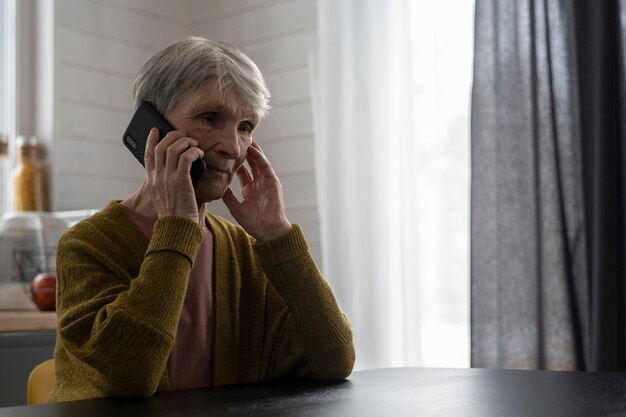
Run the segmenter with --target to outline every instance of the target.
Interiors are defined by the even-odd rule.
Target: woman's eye
[[[245,122],[240,125],[239,130],[244,133],[249,134],[253,132],[254,127],[251,123]]]
[[[203,119],[209,123],[216,123],[218,118],[217,119],[217,115],[213,113],[209,113],[204,115],[203,114]]]

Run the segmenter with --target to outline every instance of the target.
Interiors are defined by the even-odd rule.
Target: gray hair
[[[251,59],[231,45],[223,42],[214,41],[199,37],[187,37],[172,44],[154,55],[147,61],[139,72],[134,82],[133,89],[134,107],[137,108],[142,101],[150,101],[161,114],[168,115],[183,94],[209,80],[215,78],[223,99],[235,91],[245,103],[255,109],[260,118],[264,117],[270,108],[269,103],[270,94],[260,70]]]

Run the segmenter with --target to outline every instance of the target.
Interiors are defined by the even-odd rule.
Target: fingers
[[[178,169],[180,164],[191,156],[195,157],[190,161],[197,159],[197,151],[203,152],[197,148],[198,144],[196,140],[186,137],[182,137],[167,147],[165,151],[166,156],[165,161],[165,166],[167,170],[175,171]],[[185,158],[180,158],[185,154]]]
[[[236,213],[238,209],[240,204],[241,204],[230,187],[228,187],[222,197],[222,200],[230,212],[234,215],[233,211],[234,212]]]
[[[167,133],[161,141],[156,144],[154,151],[155,167],[163,167],[166,163],[167,157],[167,153],[168,149],[173,143],[186,136],[183,132],[179,131],[172,131]]]
[[[147,139],[145,151],[144,156],[144,162],[146,170],[150,172],[154,169],[155,163],[154,158],[155,152],[155,148],[158,142],[159,138],[159,132],[157,128],[152,128],[149,133]]]
[[[146,169],[150,172],[163,169],[174,172],[180,171],[188,174],[192,163],[197,159],[203,157],[204,153],[201,149],[197,148],[198,142],[192,138],[186,137],[184,132],[178,131],[169,132],[159,143],[159,130],[153,127],[149,135],[145,155]]]
[[[253,176],[277,177],[270,162],[266,157],[260,148],[256,141],[253,141],[251,146],[248,149],[248,153],[246,158],[251,168]]]
[[[251,146],[255,148],[261,152],[262,154],[263,152],[258,143],[254,140],[252,140]]]
[[[195,147],[190,147],[183,152],[177,159],[178,164],[176,168],[174,168],[179,175],[186,176],[190,178],[190,173],[191,167],[194,161],[203,157],[204,153],[201,149],[194,146]],[[174,157],[170,159],[175,159]]]
[[[246,160],[250,168],[250,171],[245,165],[241,165],[236,172],[241,185],[243,189],[249,184],[259,178],[265,178],[277,182],[280,186],[280,183],[270,162],[265,156],[256,141],[253,141],[247,152]]]
[[[246,158],[254,176],[258,176],[261,175],[260,172],[258,165],[255,160],[255,156],[259,155],[255,151],[255,150],[259,150],[259,145],[253,140],[250,147],[249,146],[248,151],[246,157]],[[253,148],[255,149],[251,152],[252,147]]]
[[[253,177],[251,173],[250,173],[245,165],[241,165],[237,170],[236,173],[240,182],[241,186],[244,187],[249,184],[253,181]]]

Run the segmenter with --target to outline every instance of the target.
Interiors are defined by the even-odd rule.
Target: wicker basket
[[[18,249],[14,250],[13,255],[14,261],[18,268],[19,276],[20,281],[28,288],[34,277],[43,272],[55,272],[56,256],[56,247],[46,247],[44,248]]]

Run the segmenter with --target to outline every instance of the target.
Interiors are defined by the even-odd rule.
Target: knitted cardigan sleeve
[[[92,221],[77,229],[66,233],[59,242],[57,256],[58,287],[57,292],[58,335],[55,356],[57,379],[50,399],[58,401],[110,396],[147,397],[168,385],[166,368],[167,360],[174,343],[175,334],[187,286],[187,280],[202,239],[200,228],[192,220],[172,216],[159,219],[155,225],[153,235],[144,254],[137,251],[137,245],[127,243],[129,233],[113,222],[100,221],[96,215]]]
[[[208,216],[209,225],[215,237],[216,319],[214,361],[214,382],[219,385],[248,382],[286,377],[302,377],[342,379],[350,375],[355,359],[351,326],[339,307],[329,286],[322,276],[309,252],[308,246],[300,226],[294,224],[290,232],[265,242],[257,242],[241,228],[218,216]]]
[[[287,306],[288,314],[277,323],[270,323],[266,331],[275,333],[274,356],[269,362],[274,365],[269,370],[269,377],[306,377],[336,379],[346,378],[351,373],[355,359],[355,354],[350,323],[340,309],[329,286],[322,276],[309,252],[307,243],[300,227],[295,224],[292,231],[274,240],[254,245],[258,258],[269,281]]]

